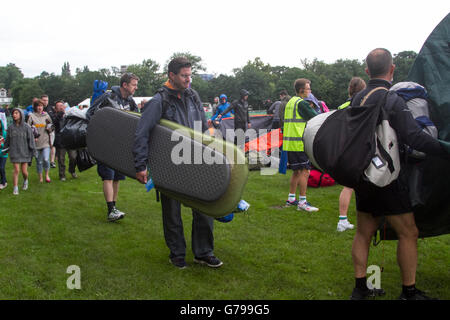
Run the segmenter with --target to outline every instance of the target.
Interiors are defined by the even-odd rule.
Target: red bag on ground
[[[310,175],[308,179],[308,186],[311,187],[318,187],[333,186],[335,183],[335,181],[329,174],[320,172],[320,171],[315,169],[311,169],[310,171]]]

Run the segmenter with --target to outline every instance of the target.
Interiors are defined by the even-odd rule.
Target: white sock
[[[299,204],[302,204],[306,202],[306,196],[299,196]]]
[[[292,202],[295,201],[295,194],[293,194],[289,193],[288,200],[288,201]]]

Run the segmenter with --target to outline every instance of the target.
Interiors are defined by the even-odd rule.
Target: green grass
[[[168,250],[164,242],[160,204],[156,202],[154,190],[147,194],[144,187],[131,178],[122,182],[117,206],[128,215],[118,223],[107,223],[101,182],[95,167],[79,174],[79,178],[62,182],[57,179],[57,169],[51,169],[51,184],[38,184],[35,163],[29,168],[30,184],[28,191],[20,191],[19,196],[12,196],[12,169],[9,159],[7,164],[8,188],[0,191],[0,299],[242,299],[347,300],[354,285],[351,249],[354,230],[341,233],[336,232],[340,186],[308,190],[308,200],[321,208],[320,212],[311,214],[299,212],[293,208],[279,209],[287,196],[290,172],[286,175],[263,176],[252,170],[243,198],[252,205],[248,214],[238,214],[231,223],[215,223],[215,253],[225,264],[217,270],[194,264],[190,245],[191,215],[189,208],[183,208],[188,268],[181,271],[168,263]],[[450,235],[419,240],[418,287],[442,299],[450,299]],[[371,248],[369,263],[385,267],[380,281],[387,294],[383,299],[397,299],[401,286],[399,269],[396,262],[396,241],[383,241],[380,245]],[[66,271],[70,265],[78,265],[81,271],[81,290],[69,290],[65,284],[69,276]],[[351,222],[355,223],[355,206],[352,200],[349,216]]]

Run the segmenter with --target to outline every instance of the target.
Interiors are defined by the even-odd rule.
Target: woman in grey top
[[[24,181],[23,186],[23,190],[28,189],[28,165],[35,153],[35,142],[31,127],[24,122],[24,115],[22,110],[18,108],[13,108],[12,113],[13,123],[8,127],[7,131],[6,140],[4,145],[5,149],[8,149],[10,161],[12,162],[14,168],[13,177],[13,194],[18,196],[18,181],[19,169],[21,169]]]
[[[46,180],[47,184],[51,182],[49,175],[50,165],[50,153],[51,149],[50,134],[53,130],[53,126],[52,121],[48,113],[44,112],[44,104],[42,100],[39,99],[33,102],[33,113],[29,114],[28,123],[29,125],[36,128],[38,133],[35,137],[35,141],[37,153],[36,157],[37,161],[37,165],[36,166],[39,180],[42,184],[43,181],[43,171],[45,171]]]

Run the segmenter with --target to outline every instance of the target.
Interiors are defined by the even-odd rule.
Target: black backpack
[[[376,104],[364,105],[365,100],[375,90],[372,90],[365,98],[360,106],[353,106],[335,111],[329,115],[323,114],[315,117],[309,121],[306,127],[304,136],[305,142],[305,150],[313,163],[336,180],[339,184],[353,188],[357,186],[363,179],[381,187],[385,186],[397,178],[400,168],[398,144],[396,134],[389,124],[387,114],[384,108],[387,96],[392,93],[387,92]],[[318,128],[314,134],[307,132],[309,126]],[[307,144],[311,145],[311,148],[306,148]]]

